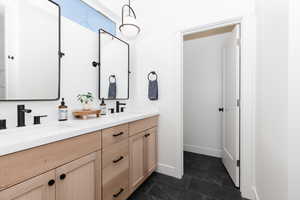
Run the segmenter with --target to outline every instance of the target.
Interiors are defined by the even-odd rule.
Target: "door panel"
[[[145,132],[143,132],[139,134],[130,138],[130,145],[129,143],[130,151],[130,180],[130,186],[131,190],[135,190],[142,182],[144,178],[145,171],[144,164],[144,154],[145,156],[144,149],[144,138]]]
[[[56,177],[57,181],[56,192],[56,200],[95,200],[97,196],[97,191],[102,190],[99,183],[100,175],[98,170],[100,170],[100,163],[99,154],[97,160],[97,153],[93,153],[80,159],[72,162],[61,167],[56,169]],[[100,199],[100,197],[97,198]]]
[[[17,185],[5,190],[0,192],[0,200],[55,200],[55,181],[53,185],[49,186],[48,182],[55,179],[55,171],[51,171],[47,173],[46,173]]]
[[[148,174],[154,171],[156,167],[157,154],[156,147],[156,128],[154,128],[147,131],[146,130],[145,141],[144,139],[145,143],[145,173]]]
[[[237,162],[239,158],[239,107],[238,102],[240,97],[239,92],[239,86],[240,82],[239,79],[240,57],[240,47],[239,43],[240,35],[240,27],[241,26],[237,25],[232,32],[232,35],[230,39],[224,49],[223,81],[223,104],[224,108],[223,121],[223,143],[222,141],[223,155],[222,160],[227,170],[236,186],[239,187],[239,167],[237,166]]]

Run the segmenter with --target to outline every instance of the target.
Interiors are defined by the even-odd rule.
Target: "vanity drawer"
[[[129,175],[129,170],[125,170],[127,171],[123,171],[119,176],[109,180],[107,182],[103,182],[103,200],[124,200],[128,197],[129,193],[129,183],[128,179]]]
[[[102,147],[105,148],[111,146],[111,145],[119,142],[127,138],[128,138],[128,124],[123,124],[125,125],[121,125],[106,129],[105,128],[102,132]]]
[[[129,124],[129,132],[130,136],[136,135],[136,134],[152,128],[157,126],[158,122],[158,116],[153,117],[149,118],[148,118],[136,121]]]
[[[102,153],[102,158],[103,156],[102,163],[102,169],[109,167],[116,167],[122,163],[123,162],[128,162],[129,150],[129,143],[127,139],[119,143],[113,145],[108,148],[104,149]]]

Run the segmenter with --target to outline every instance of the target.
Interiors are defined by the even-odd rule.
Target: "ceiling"
[[[128,1],[120,0],[96,0],[100,3],[116,15],[119,16],[121,16],[121,10],[122,6]]]

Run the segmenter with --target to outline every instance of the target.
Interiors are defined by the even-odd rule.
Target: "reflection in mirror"
[[[129,45],[125,42],[107,32],[103,30],[99,30],[100,37],[100,62],[99,75],[100,79],[99,84],[100,85],[99,98],[102,99],[102,98],[112,100],[123,100],[129,98]]]
[[[59,98],[60,66],[60,60],[59,56],[60,48],[60,9],[58,5],[50,1],[24,0],[0,0],[0,100],[54,100]]]

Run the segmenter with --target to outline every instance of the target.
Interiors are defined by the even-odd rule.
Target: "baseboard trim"
[[[158,164],[158,166],[156,170],[156,172],[166,175],[178,178],[177,176],[178,174],[176,168],[172,166],[163,164]]]
[[[222,152],[221,150],[205,147],[197,146],[193,145],[189,145],[185,144],[184,147],[184,151],[192,152],[194,153],[206,155],[211,156],[217,157],[221,158],[222,156]]]
[[[253,200],[260,200],[259,196],[258,195],[256,187],[252,187],[252,189],[254,196],[255,199]]]

